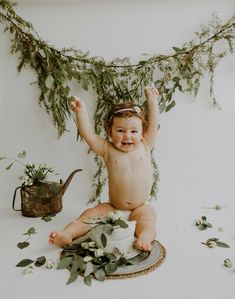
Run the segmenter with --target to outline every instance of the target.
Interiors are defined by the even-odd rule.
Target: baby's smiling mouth
[[[131,142],[122,142],[122,145],[127,146],[134,144]]]

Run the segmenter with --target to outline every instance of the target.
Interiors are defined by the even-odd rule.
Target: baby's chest
[[[136,171],[145,170],[145,169],[150,167],[150,158],[143,153],[125,154],[119,154],[118,152],[118,154],[110,156],[108,160],[107,167],[110,169],[115,169],[121,171]]]

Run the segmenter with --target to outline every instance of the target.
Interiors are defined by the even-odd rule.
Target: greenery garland
[[[160,112],[167,112],[174,107],[176,103],[173,97],[176,91],[190,93],[196,98],[204,72],[208,72],[210,85],[209,93],[214,105],[218,105],[214,93],[214,75],[217,64],[229,53],[233,53],[233,43],[235,36],[235,15],[223,24],[217,15],[213,15],[211,20],[207,26],[201,26],[200,32],[195,32],[195,38],[181,47],[173,47],[174,53],[167,55],[162,54],[149,57],[135,64],[131,64],[129,58],[117,58],[111,61],[106,61],[100,57],[92,57],[87,53],[71,48],[65,48],[58,50],[39,37],[30,23],[18,16],[14,10],[15,3],[8,1],[0,1],[0,21],[5,27],[4,31],[10,32],[12,36],[11,43],[11,54],[18,54],[20,62],[17,67],[19,73],[23,67],[30,66],[37,73],[37,83],[41,91],[39,99],[40,105],[44,105],[47,113],[51,114],[55,126],[60,137],[66,130],[66,120],[72,117],[67,100],[71,95],[71,80],[77,82],[80,87],[86,91],[90,88],[94,89],[97,94],[96,110],[94,115],[95,129],[98,134],[104,134],[103,124],[105,115],[111,106],[121,101],[132,101],[137,104],[144,105],[142,98],[144,86],[153,80],[160,92]],[[102,177],[103,165],[96,156],[98,170],[95,176],[96,194],[93,200],[99,200],[105,181]],[[155,182],[152,189],[152,196],[156,196],[158,175],[156,163],[153,163],[155,172],[154,173]],[[218,42],[223,44],[216,48]]]

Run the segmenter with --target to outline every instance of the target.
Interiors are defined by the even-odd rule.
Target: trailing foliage
[[[159,90],[160,94],[160,112],[167,112],[175,106],[174,94],[176,91],[189,93],[196,97],[202,78],[206,72],[209,78],[209,93],[214,105],[218,105],[214,93],[214,78],[216,66],[228,53],[233,53],[233,47],[235,23],[235,16],[223,24],[217,15],[213,15],[210,23],[206,26],[201,26],[201,30],[195,33],[195,38],[180,47],[173,46],[173,53],[149,56],[135,64],[131,64],[129,58],[117,58],[111,61],[106,61],[100,57],[92,57],[88,54],[73,48],[65,48],[58,50],[39,37],[31,24],[17,15],[14,9],[15,5],[12,1],[0,1],[0,22],[12,36],[11,43],[11,54],[18,54],[19,62],[17,68],[19,73],[23,67],[30,66],[36,73],[37,77],[36,82],[40,89],[39,103],[44,106],[46,110],[51,115],[60,137],[66,130],[66,120],[72,117],[68,104],[68,99],[71,95],[70,81],[74,81],[86,91],[90,88],[95,89],[97,96],[96,109],[94,117],[95,123],[95,129],[98,134],[104,134],[103,124],[105,115],[111,106],[121,101],[132,101],[137,104],[143,105],[143,89],[150,82],[154,82]],[[99,162],[96,177],[98,181],[96,198],[100,196],[104,182],[101,178],[103,164]],[[154,164],[155,174],[155,184],[158,177],[156,164]],[[152,188],[152,195],[156,196],[156,188]]]

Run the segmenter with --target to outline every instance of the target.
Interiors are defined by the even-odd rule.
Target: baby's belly
[[[112,205],[117,209],[122,210],[132,210],[142,205],[147,202],[150,196],[151,188],[152,184],[148,183],[141,187],[141,185],[137,187],[133,188],[125,188],[121,187],[117,188],[113,187],[114,188],[109,188],[109,200]]]

